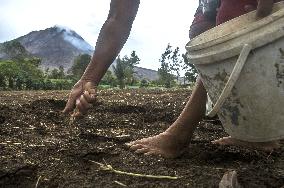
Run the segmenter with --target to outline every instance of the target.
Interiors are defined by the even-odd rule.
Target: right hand
[[[256,14],[257,18],[261,18],[269,15],[272,11],[273,6],[274,2],[274,0],[258,0],[258,4],[257,7],[255,7],[251,5],[246,5],[245,8],[246,12],[249,12],[253,10],[257,9],[257,10]]]
[[[261,17],[259,18],[267,16],[271,13],[273,8],[274,0],[258,0],[257,13],[257,17]]]
[[[69,98],[64,110],[63,109],[63,113],[69,113],[73,111],[72,116],[74,117],[78,117],[83,115],[87,113],[88,110],[96,100],[96,94],[97,90],[96,86],[92,82],[83,80],[79,80],[73,87],[70,94],[69,93]]]

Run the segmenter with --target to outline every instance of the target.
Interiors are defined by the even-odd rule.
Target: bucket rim
[[[283,1],[281,2],[275,3],[273,9],[273,13],[270,15],[266,17],[259,19],[251,19],[256,16],[254,15],[256,14],[256,10],[252,11],[248,13],[235,18],[217,26],[197,36],[188,42],[185,47],[188,52],[200,50],[220,44],[241,36],[253,31],[261,29],[263,27],[268,24],[284,17],[284,3]],[[245,25],[238,31],[236,32],[225,33],[224,35],[219,36],[216,38],[212,38],[207,41],[205,40],[206,36],[214,35],[215,32],[217,32],[223,28],[229,27],[235,23],[239,22],[239,21],[248,19],[249,17],[251,22],[252,21],[249,26]]]

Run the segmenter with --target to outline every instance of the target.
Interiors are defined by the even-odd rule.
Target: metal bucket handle
[[[242,49],[240,53],[239,57],[236,63],[228,80],[219,98],[215,104],[213,108],[207,115],[207,116],[212,117],[214,117],[218,112],[227,98],[231,92],[231,91],[239,77],[242,69],[247,59],[249,54],[252,49],[252,46],[249,44],[245,44]]]

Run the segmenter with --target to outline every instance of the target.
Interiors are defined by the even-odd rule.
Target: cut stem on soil
[[[157,179],[165,179],[176,180],[180,178],[181,177],[167,176],[161,176],[153,175],[149,175],[134,173],[126,172],[114,169],[111,165],[105,164],[100,163],[93,161],[90,160],[90,162],[94,163],[100,166],[100,170],[105,171],[107,171],[122,175],[126,175],[136,177],[150,178]]]
[[[41,176],[39,176],[36,183],[35,188],[37,188],[40,180]]]
[[[114,181],[115,183],[124,187],[126,187],[128,186],[118,181]]]

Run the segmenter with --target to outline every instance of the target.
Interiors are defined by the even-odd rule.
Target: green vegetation
[[[162,55],[160,60],[159,61],[161,64],[160,68],[158,69],[158,73],[159,77],[158,84],[159,84],[167,88],[170,88],[176,86],[177,84],[181,84],[179,79],[180,77],[180,72],[182,68],[185,72],[185,77],[182,84],[186,85],[186,81],[188,83],[194,83],[198,74],[197,75],[197,71],[193,65],[189,62],[187,57],[187,53],[181,55],[178,47],[173,50],[172,49],[172,45],[168,44],[165,51]]]
[[[140,83],[140,88],[144,88],[149,86],[149,82],[145,79],[142,79]]]
[[[49,75],[44,74],[40,67],[39,68],[40,63],[40,59],[36,58],[32,58],[30,59],[27,58],[15,61],[11,60],[7,61],[0,61],[0,89],[3,90],[51,90],[66,89],[70,89],[74,84],[71,80],[65,79],[65,76],[57,77],[54,80],[53,78],[55,70]],[[59,71],[60,74],[63,75]]]
[[[195,82],[198,75],[197,69],[196,69],[192,63],[191,65],[187,57],[187,51],[184,55],[183,53],[182,56],[184,61],[184,65],[183,69],[186,70],[185,75],[185,79],[190,82],[194,83]]]
[[[72,66],[70,70],[71,72],[71,76],[72,74],[73,79],[78,80],[80,79],[89,63],[90,63],[91,59],[91,56],[87,54],[82,54],[76,57]]]
[[[80,78],[91,60],[91,56],[87,54],[82,54],[76,57],[71,68],[66,72],[63,66],[60,66],[51,70],[48,68],[43,71],[40,66],[42,61],[38,58],[32,57],[18,41],[10,41],[0,45],[0,51],[1,51],[8,55],[10,60],[0,60],[0,90],[69,90]],[[134,68],[141,61],[134,50],[129,56],[125,55],[122,59],[119,55],[116,60],[116,64],[112,66],[113,71],[108,70],[102,79],[100,88],[112,88],[117,86],[121,89],[126,88],[154,88],[161,87],[170,88],[178,85],[195,82],[197,72],[193,65],[190,64],[186,56],[188,54],[180,54],[179,48],[172,49],[172,45],[168,44],[165,51],[161,56],[159,62],[162,64],[158,70],[159,79],[150,81],[146,79],[138,80],[134,77]],[[180,77],[180,73],[182,69],[186,71],[183,83],[181,83]]]
[[[131,57],[125,56],[121,59],[119,55],[117,59],[116,60],[116,64],[117,65],[113,66],[114,73],[117,79],[118,84],[120,88],[120,89],[124,89],[126,84],[132,86],[136,83],[134,82],[136,82],[133,74],[134,74],[134,66],[136,66],[140,61],[139,57],[137,56],[135,51],[132,51],[132,52],[130,56]]]
[[[38,87],[38,82],[39,84],[42,80],[43,75],[42,71],[38,68],[39,62],[40,60],[36,58],[29,59],[24,59],[15,61],[9,60],[11,61],[0,61],[0,87],[4,89],[19,89],[17,90],[26,89],[32,89]]]
[[[0,51],[2,51],[12,60],[18,60],[26,58],[31,58],[30,54],[27,51],[24,46],[21,45],[21,43],[15,40],[11,40],[13,41],[5,42],[0,45]]]
[[[160,84],[167,88],[169,88],[173,86],[175,77],[173,73],[174,70],[173,67],[178,68],[178,65],[175,63],[177,62],[171,61],[175,58],[172,50],[170,45],[169,43],[165,51],[162,55],[160,60],[158,61],[161,63],[161,67],[158,69],[159,81]],[[177,55],[176,53],[175,56]]]

